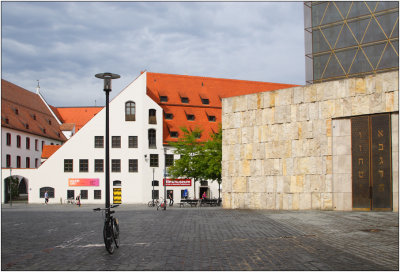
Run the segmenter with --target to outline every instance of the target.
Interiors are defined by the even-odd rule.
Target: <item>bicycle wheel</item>
[[[148,203],[148,207],[152,207],[153,205],[153,201],[149,201]]]
[[[104,241],[106,249],[110,254],[113,254],[115,249],[114,238],[113,236],[112,225],[111,221],[106,221],[104,225],[103,232]]]
[[[113,235],[115,244],[117,248],[118,248],[120,244],[119,233],[119,224],[117,219],[115,218],[113,218]]]

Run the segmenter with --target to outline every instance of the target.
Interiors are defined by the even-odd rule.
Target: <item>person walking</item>
[[[172,192],[170,192],[168,197],[170,201],[169,205],[172,206],[174,201],[173,202]]]
[[[80,193],[76,198],[77,204],[80,208],[81,205],[81,198]]]
[[[45,203],[47,206],[49,199],[48,191],[46,189],[44,196],[45,200]]]

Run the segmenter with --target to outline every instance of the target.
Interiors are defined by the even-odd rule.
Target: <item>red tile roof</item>
[[[61,146],[62,145],[45,145],[43,148],[41,158],[43,159],[47,159],[58,150]]]
[[[52,107],[53,110],[58,117],[62,123],[71,123],[75,124],[75,128],[76,132],[81,128],[97,114],[103,107],[61,107],[55,108],[57,107]]]
[[[147,94],[163,108],[164,112],[173,114],[173,120],[166,119],[164,114],[163,121],[164,143],[178,140],[170,136],[170,131],[175,131],[182,135],[180,128],[185,127],[194,129],[196,126],[200,127],[203,131],[200,141],[208,140],[211,133],[218,131],[218,125],[221,121],[222,98],[269,91],[293,87],[299,85],[250,81],[193,76],[165,74],[147,72]],[[192,114],[196,116],[194,121],[187,120],[187,114]],[[160,96],[167,96],[168,102],[160,102]],[[188,98],[188,103],[182,103],[181,97]],[[208,116],[215,116],[216,121],[209,121]],[[203,104],[202,99],[208,99],[209,104]]]
[[[2,118],[1,123],[2,127],[5,127],[29,133],[64,142],[67,140],[61,131],[58,121],[56,120],[51,112],[38,94],[26,90],[14,84],[2,79],[1,86],[1,95],[2,101],[1,116]]]

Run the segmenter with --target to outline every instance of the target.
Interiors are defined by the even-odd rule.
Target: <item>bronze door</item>
[[[379,114],[379,115],[351,117],[352,145],[352,191],[353,209],[370,210],[391,210],[392,206],[392,192],[391,188],[392,184],[391,177],[391,143],[390,114]]]

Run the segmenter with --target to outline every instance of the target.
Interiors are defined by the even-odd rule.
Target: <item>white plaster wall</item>
[[[11,155],[11,167],[16,169],[16,160],[17,156],[21,156],[21,168],[26,168],[26,157],[30,157],[30,168],[35,168],[35,159],[38,159],[39,167],[41,162],[42,145],[42,141],[44,141],[46,146],[51,144],[58,145],[63,142],[52,139],[28,133],[21,131],[10,129],[11,128],[2,127],[1,132],[2,140],[1,163],[1,167],[6,168],[6,156],[7,154]],[[7,132],[11,134],[11,146],[6,146],[6,136]],[[21,146],[19,149],[17,146],[17,135],[21,135]],[[28,136],[30,139],[30,150],[26,149],[26,139]],[[35,140],[38,140],[38,150],[35,150]]]

